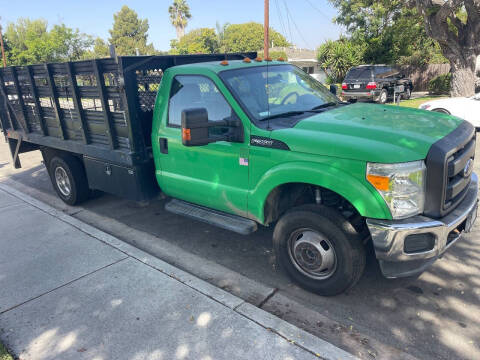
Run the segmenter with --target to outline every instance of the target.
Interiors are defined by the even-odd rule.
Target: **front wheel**
[[[280,266],[284,268],[289,276],[301,286],[308,290],[321,295],[330,296],[339,294],[347,290],[357,283],[364,271],[366,258],[364,246],[359,235],[350,223],[334,210],[323,206],[313,205],[307,205],[290,210],[280,219],[275,228],[273,236],[273,242],[275,254]]]

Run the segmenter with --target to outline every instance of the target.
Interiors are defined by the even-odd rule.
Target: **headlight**
[[[400,219],[409,217],[423,212],[425,199],[425,186],[426,168],[423,161],[416,161],[412,162],[392,164],[367,163],[367,179],[378,191],[385,201],[390,210],[393,219]]]

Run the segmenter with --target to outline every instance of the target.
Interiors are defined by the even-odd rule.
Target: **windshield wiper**
[[[290,111],[282,113],[281,113],[265,117],[259,120],[262,121],[274,119],[278,118],[294,116],[303,114],[308,111]]]
[[[334,106],[335,106],[339,103],[333,102],[328,102],[323,104],[313,107],[315,108],[310,109],[310,111],[313,111],[323,109]]]

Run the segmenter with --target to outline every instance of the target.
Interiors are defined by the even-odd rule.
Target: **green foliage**
[[[219,51],[218,39],[214,29],[210,28],[198,28],[200,29],[195,29],[189,32],[180,39],[180,41],[174,40],[171,41],[171,45],[172,49],[169,53],[176,54],[201,54],[214,53]]]
[[[250,23],[236,24],[232,24],[226,27],[224,34],[224,45],[227,52],[240,52],[257,51],[264,48],[264,32],[263,25],[255,22],[248,22]],[[272,46],[279,47],[287,47],[290,45],[283,35],[282,35],[273,29],[270,29],[270,41]]]
[[[430,81],[429,84],[428,89],[431,94],[449,94],[451,89],[451,81],[452,77],[451,73],[447,73],[449,74],[440,75]]]
[[[228,52],[240,52],[257,51],[263,48],[263,25],[253,22],[241,24],[225,24],[221,26],[217,22],[217,30],[210,28],[203,28],[195,29],[186,34],[179,40],[172,40],[170,54],[178,54]],[[282,35],[274,30],[270,28],[270,36],[272,43],[276,46],[288,46],[290,45]],[[271,57],[282,57],[286,58],[286,54],[282,51],[277,54],[270,54]]]
[[[51,30],[48,30],[48,23],[43,19],[32,20],[25,18],[19,18],[17,22],[8,24],[4,35],[7,61],[8,65],[23,65],[46,62],[53,62],[77,60],[85,58],[88,54],[88,48],[93,45],[93,41],[92,37],[82,33],[77,29],[73,29],[68,27],[64,24],[55,25]]]
[[[136,55],[136,48],[141,55],[154,54],[155,50],[152,44],[147,44],[149,24],[147,19],[140,19],[135,11],[124,5],[118,13],[114,14],[114,19],[113,28],[109,30],[111,38],[109,39],[110,43],[114,45],[117,55]]]
[[[430,63],[443,63],[447,60],[442,56],[441,50],[437,42],[429,38],[425,31],[422,18],[417,12],[416,8],[409,8],[403,0],[382,0],[378,1],[368,0],[329,0],[339,10],[339,16],[334,20],[340,24],[346,26],[354,42],[365,47],[363,63],[395,63],[419,65]]]
[[[283,58],[285,61],[288,60],[287,55],[285,51],[275,50],[270,50],[269,52],[269,56],[271,59],[276,60],[280,58]],[[262,50],[258,52],[258,56],[264,58],[264,51]]]
[[[342,82],[346,74],[351,67],[361,64],[365,50],[363,46],[357,44],[350,40],[343,38],[339,40],[335,41],[330,40],[320,46],[317,51],[317,55],[320,66],[326,71],[330,70],[331,73],[328,78],[329,83],[335,83]]]
[[[168,9],[170,16],[170,20],[172,24],[176,29],[177,33],[177,40],[180,40],[184,34],[188,21],[191,17],[190,9],[186,1],[187,0],[174,0],[172,5]]]

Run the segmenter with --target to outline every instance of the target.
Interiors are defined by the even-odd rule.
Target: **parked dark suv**
[[[395,67],[384,65],[361,65],[350,69],[346,76],[342,85],[342,95],[345,100],[372,100],[381,103],[386,103],[388,99],[393,99],[396,86],[404,85],[404,91],[400,94],[403,99],[409,99],[413,88],[412,80],[408,79]]]

